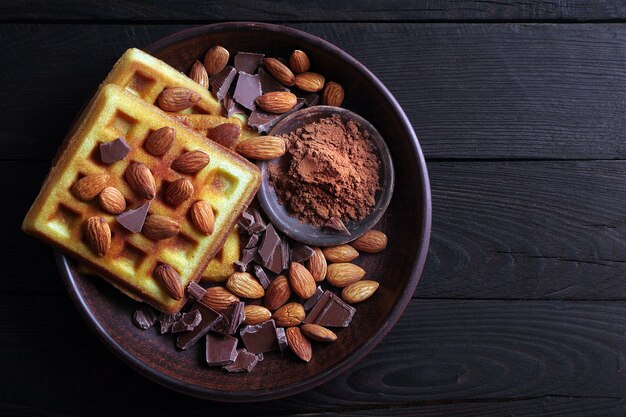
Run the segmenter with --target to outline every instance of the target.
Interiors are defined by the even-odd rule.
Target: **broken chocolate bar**
[[[189,296],[198,301],[202,300],[205,294],[206,294],[206,290],[203,288],[198,284],[196,282],[192,281],[193,282],[190,282],[187,288],[187,292]]]
[[[340,298],[327,289],[316,304],[307,315],[303,321],[303,323],[311,323],[326,327],[347,327],[350,323],[356,310],[355,308],[347,304]]]
[[[289,91],[289,89],[285,87],[281,84],[264,69],[259,67],[258,73],[262,91],[263,94],[270,92],[283,91]]]
[[[222,312],[223,319],[213,327],[212,331],[222,334],[227,335],[231,335],[235,333],[242,322],[245,318],[244,310],[245,302],[237,302],[230,305],[226,311]]]
[[[241,329],[240,334],[242,340],[247,350],[253,353],[260,353],[272,351],[279,349],[274,319],[271,319],[257,325],[249,325]]]
[[[160,328],[159,330],[160,334],[164,334],[171,331],[173,326],[180,318],[182,314],[178,312],[174,314],[163,314],[159,315],[158,320],[160,324]]]
[[[303,244],[299,243],[294,246],[291,252],[291,261],[294,262],[302,263],[306,261],[312,257],[315,252],[312,248]]]
[[[285,329],[281,327],[278,328],[276,328],[276,335],[279,347],[281,354],[285,355],[284,354],[288,347],[288,341],[287,341]]]
[[[225,366],[221,368],[229,372],[248,372],[254,368],[257,364],[259,362],[259,358],[256,354],[249,352],[245,349],[239,349],[237,352],[237,356],[234,362],[230,365]]]
[[[177,340],[177,347],[184,350],[190,347],[195,343],[218,323],[222,320],[222,315],[200,302],[195,302],[191,310],[195,309],[199,311],[202,317],[201,321],[193,330],[181,334]]]
[[[234,100],[231,95],[226,95],[221,101],[223,108],[223,112],[226,117],[230,118],[233,114],[238,113],[244,114],[245,112],[243,108],[237,103]]]
[[[254,74],[259,66],[265,54],[242,52],[238,52],[234,58],[234,65],[235,69],[239,72],[243,72],[249,74]]]
[[[320,285],[316,289],[315,293],[302,304],[304,310],[307,312],[313,308],[317,303],[321,297],[324,293]]]
[[[211,91],[217,98],[220,101],[225,98],[237,73],[236,69],[231,66],[226,66],[222,71],[212,77],[209,82]]]
[[[272,223],[270,223],[266,228],[263,239],[258,251],[261,258],[263,264],[266,265],[271,262],[272,258],[277,247],[281,244],[281,240],[276,231]]]
[[[236,359],[238,354],[237,349],[237,345],[238,341],[235,337],[229,336],[214,335],[209,332],[206,336],[206,361],[209,366],[223,366],[232,364]]]
[[[253,75],[243,72],[239,72],[235,91],[233,96],[234,100],[242,106],[250,110],[254,110],[256,108],[255,99],[261,95],[261,87],[258,75]]]
[[[150,307],[144,306],[134,312],[133,318],[133,322],[139,329],[145,330],[153,326],[157,319],[157,315],[154,310]]]
[[[100,156],[103,163],[109,164],[123,159],[129,153],[131,148],[128,143],[121,137],[109,142],[101,143],[99,147],[100,152]]]
[[[141,206],[137,209],[129,210],[117,216],[116,219],[118,223],[128,230],[134,233],[138,233],[142,230],[148,211],[151,202],[146,202]]]
[[[178,321],[174,323],[171,329],[171,333],[178,333],[183,332],[190,331],[200,324],[202,317],[201,313],[197,310],[193,310],[183,314]]]
[[[271,282],[265,271],[264,271],[262,266],[258,265],[254,265],[254,267],[253,267],[255,275],[265,290],[268,288]]]
[[[248,126],[254,128],[260,133],[268,133],[277,123],[290,114],[300,109],[304,104],[304,99],[298,98],[295,106],[287,112],[280,114],[276,114],[265,112],[259,109],[253,110],[248,120]]]

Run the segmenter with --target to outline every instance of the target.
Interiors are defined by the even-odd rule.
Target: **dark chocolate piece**
[[[234,67],[230,66],[226,66],[222,71],[210,78],[209,82],[211,91],[217,98],[218,101],[221,101],[226,96],[237,73],[237,71]]]
[[[236,352],[238,353],[234,363],[230,365],[225,366],[221,368],[229,372],[248,372],[254,368],[259,361],[258,355],[249,352],[245,349],[241,349]]]
[[[171,331],[173,333],[187,332],[192,330],[199,325],[202,319],[201,313],[197,310],[193,310],[189,312],[182,314],[182,317],[172,326]]]
[[[346,227],[342,220],[337,217],[331,217],[326,223],[324,226],[324,229],[336,232],[340,234],[349,236],[351,234]]]
[[[302,304],[304,310],[307,312],[313,308],[319,300],[324,293],[320,285],[316,289],[315,293]]]
[[[148,306],[143,306],[135,311],[133,317],[133,322],[139,329],[145,330],[153,326],[157,320],[158,316],[152,308]]]
[[[235,333],[242,322],[245,318],[244,310],[245,302],[237,302],[230,305],[227,310],[222,313],[223,319],[213,327],[212,331],[226,335],[231,335]]]
[[[245,245],[245,249],[250,249],[257,246],[259,242],[260,238],[260,234],[256,233],[258,234],[250,234],[247,242]]]
[[[109,164],[121,160],[128,155],[131,149],[127,142],[121,137],[112,141],[101,143],[99,147],[101,159],[103,163]]]
[[[147,215],[150,204],[150,202],[146,202],[141,206],[137,209],[129,210],[117,216],[116,219],[118,223],[128,230],[134,233],[138,233],[142,230],[145,219]]]
[[[235,337],[229,336],[214,335],[209,332],[206,336],[206,361],[209,366],[223,366],[233,364],[238,355],[237,346],[238,341]]]
[[[242,255],[240,261],[242,263],[246,265],[250,263],[254,258],[258,250],[255,246],[254,248],[249,249],[245,249],[242,251]]]
[[[289,91],[289,89],[285,87],[281,84],[263,68],[261,67],[258,71],[259,80],[261,84],[262,93],[264,94],[269,92],[284,91]]]
[[[235,101],[244,107],[250,110],[254,110],[256,108],[255,99],[261,95],[261,87],[258,75],[253,75],[243,72],[239,72],[237,83],[233,97]]]
[[[200,302],[195,302],[191,310],[198,310],[202,317],[201,322],[191,331],[183,333],[177,338],[177,347],[181,349],[187,349],[195,343],[218,323],[222,320],[222,315]]]
[[[333,293],[327,290],[324,293],[316,304],[307,315],[303,321],[303,323],[311,323],[326,327],[347,327],[350,323],[356,310],[355,308],[347,304],[340,298]]]
[[[246,231],[255,223],[255,219],[254,215],[246,210],[242,214],[238,221],[238,226]]]
[[[304,244],[298,243],[291,251],[291,262],[296,262],[301,263],[306,261],[312,257],[315,252],[312,248]]]
[[[310,93],[296,94],[300,97],[304,99],[304,103],[306,107],[310,107],[314,106],[318,104],[320,100],[320,96],[317,94],[312,92]]]
[[[187,288],[187,292],[190,297],[198,301],[202,300],[202,299],[206,293],[206,290],[198,284],[194,281],[190,282]]]
[[[268,277],[262,266],[258,265],[254,265],[253,267],[254,269],[255,275],[264,289],[268,288],[271,282]]]
[[[173,314],[161,314],[158,318],[160,325],[160,334],[164,334],[171,331],[174,324],[179,320],[182,315],[180,312]]]
[[[278,274],[285,268],[285,264],[283,256],[285,251],[283,248],[283,244],[281,240],[281,244],[277,245],[268,263],[263,263],[263,267],[264,266],[272,272]],[[288,248],[286,252],[288,255]]]
[[[238,113],[245,114],[245,110],[237,103],[235,101],[231,95],[227,95],[221,100],[223,111],[225,116],[230,118],[233,114]]]
[[[234,269],[238,272],[246,272],[248,268],[248,264],[246,263],[244,263],[238,260],[238,261],[233,262]]]
[[[285,329],[281,327],[277,328],[276,329],[276,335],[278,342],[279,348],[282,355],[284,355],[284,354],[288,347],[288,341],[287,341]]]
[[[245,73],[250,74],[254,74],[259,66],[265,54],[252,53],[244,52],[238,52],[234,58],[234,65],[235,69],[239,72],[243,71]]]
[[[240,334],[242,340],[247,350],[253,353],[260,353],[272,351],[279,349],[274,319],[271,319],[257,325],[249,325],[241,329]]]
[[[280,248],[281,250],[282,270],[288,269],[290,265],[291,259],[289,246],[286,240],[282,240],[281,243]]]
[[[277,123],[290,114],[300,109],[304,105],[305,101],[303,98],[298,98],[295,106],[287,112],[280,114],[274,114],[262,111],[263,110],[257,109],[253,110],[248,120],[248,126],[255,129],[260,133],[268,133]]]
[[[261,213],[255,208],[251,210],[254,217],[254,222],[250,228],[248,229],[248,233],[250,234],[259,233],[266,230],[267,225],[263,219]]]
[[[262,262],[265,266],[270,262],[274,253],[276,249],[282,242],[273,225],[270,223],[266,228],[261,244],[258,249],[259,254],[261,258]]]

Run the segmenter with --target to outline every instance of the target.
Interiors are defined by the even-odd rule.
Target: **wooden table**
[[[0,415],[83,416],[331,415],[577,415],[626,415],[626,269],[626,8],[621,2],[594,2],[390,1],[284,3],[266,0],[225,2],[167,2],[154,0],[143,5],[113,0],[94,2],[24,0],[0,3],[0,191],[5,219],[0,259],[3,275],[0,284]],[[19,226],[46,173],[51,159],[73,117],[126,47],[141,46],[189,26],[227,20],[256,20],[280,23],[313,33],[345,49],[375,73],[397,98],[412,122],[427,158],[433,193],[433,234],[427,267],[413,299],[397,325],[374,351],[348,372],[317,389],[291,398],[253,405],[228,405],[192,399],[168,390],[135,373],[108,351],[82,321],[63,287],[50,248],[19,232]]]

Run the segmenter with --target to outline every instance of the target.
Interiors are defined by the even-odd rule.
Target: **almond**
[[[305,317],[306,314],[304,310],[302,305],[296,302],[291,302],[282,306],[272,314],[277,326],[282,327],[287,327],[296,326],[300,324]]]
[[[241,130],[239,126],[233,123],[223,123],[209,130],[208,135],[207,133],[208,138],[221,145],[228,148],[232,148],[238,140]]]
[[[195,174],[201,170],[209,163],[210,159],[209,155],[205,152],[200,150],[186,152],[177,157],[171,164],[172,169],[184,174]]]
[[[273,58],[265,58],[263,61],[263,65],[272,76],[280,83],[285,86],[289,87],[293,86],[295,81],[295,77],[293,73],[287,66],[277,59]]]
[[[209,77],[207,72],[203,64],[199,61],[195,61],[190,71],[189,76],[192,80],[199,84],[206,89],[210,88],[209,87]]]
[[[248,305],[244,307],[245,320],[244,318],[244,324],[249,325],[255,325],[271,319],[272,314],[268,309],[262,306],[256,305]]]
[[[179,178],[168,185],[165,194],[165,201],[172,205],[178,205],[190,198],[194,191],[193,183],[189,179],[185,178]]]
[[[316,292],[316,284],[310,272],[301,264],[296,262],[292,262],[289,271],[289,281],[291,288],[296,295],[304,299],[310,298]]]
[[[86,235],[87,241],[91,247],[98,255],[103,256],[105,255],[111,243],[111,231],[107,221],[102,217],[94,216],[87,219],[86,224]]]
[[[343,103],[345,94],[343,87],[339,84],[331,81],[327,83],[322,94],[322,104],[339,107]]]
[[[266,112],[278,114],[284,113],[292,109],[297,104],[297,97],[293,93],[286,91],[276,91],[274,92],[270,92],[263,94],[255,99],[257,105]]]
[[[93,199],[106,187],[109,180],[109,175],[105,174],[92,174],[81,178],[72,185],[71,190],[74,195],[79,199],[84,201],[88,201]]]
[[[316,247],[312,249],[314,249],[314,253],[312,257],[307,261],[307,267],[315,281],[320,282],[324,280],[326,276],[327,268],[327,262],[323,253],[321,249]]]
[[[305,72],[309,70],[310,66],[310,61],[306,53],[300,50],[294,50],[289,58],[289,65],[293,71],[293,72],[297,74]]]
[[[359,251],[371,254],[381,252],[386,248],[388,239],[386,235],[383,232],[375,230],[370,230],[350,244]]]
[[[134,162],[128,166],[125,173],[125,177],[130,187],[142,198],[153,199],[156,194],[156,185],[154,177],[152,173],[148,167],[142,163]]]
[[[156,269],[155,267],[154,275],[159,281],[163,286],[169,296],[175,300],[181,300],[184,294],[184,291],[179,274],[177,272],[174,268],[169,265],[164,264],[160,264]]]
[[[353,260],[359,256],[359,253],[351,246],[347,244],[335,246],[325,248],[322,250],[325,257],[327,261],[334,262],[349,262]]]
[[[301,326],[302,333],[311,339],[316,341],[325,342],[334,342],[337,338],[336,334],[332,331],[322,326],[308,323]]]
[[[216,311],[221,312],[225,311],[232,304],[241,300],[236,296],[231,293],[223,287],[214,287],[206,288],[206,292],[202,300],[203,303]]]
[[[333,286],[342,288],[360,280],[365,275],[365,271],[358,266],[351,263],[336,263],[328,265],[327,271],[327,281]]]
[[[270,160],[282,156],[286,151],[286,146],[285,141],[283,138],[275,136],[254,136],[240,143],[237,147],[237,152],[246,157],[247,158],[261,160]]]
[[[99,202],[102,208],[107,212],[111,214],[120,214],[125,210],[126,206],[126,201],[123,195],[117,188],[113,187],[108,187],[100,192],[99,197]]]
[[[176,136],[176,132],[174,128],[166,126],[152,132],[148,137],[144,143],[144,147],[146,151],[155,156],[160,156],[165,154],[171,147],[174,141]]]
[[[292,292],[287,279],[284,275],[280,275],[275,279],[271,282],[268,288],[264,299],[264,303],[267,308],[271,310],[275,310],[282,306],[290,299]]]
[[[230,56],[228,50],[227,50],[221,46],[214,46],[207,51],[204,58],[204,66],[209,76],[212,76],[217,74],[225,68],[228,62]]]
[[[206,202],[201,200],[195,202],[192,206],[190,210],[190,214],[193,225],[202,233],[206,235],[210,235],[214,229],[214,213],[212,207]]]
[[[371,296],[379,287],[379,283],[375,281],[369,280],[362,280],[349,285],[342,290],[342,297],[346,302],[351,303],[358,303],[365,300]]]
[[[307,92],[316,92],[321,91],[324,86],[325,78],[320,74],[312,72],[306,72],[296,75],[295,80],[295,85],[300,89]]]
[[[167,87],[162,91],[157,100],[157,104],[162,110],[170,112],[178,112],[190,108],[200,101],[201,97],[200,94],[192,90],[182,87]]]
[[[180,230],[180,225],[174,220],[168,217],[156,214],[148,215],[143,226],[142,233],[148,238],[152,240],[163,240],[171,238],[177,235]]]
[[[250,274],[246,272],[234,272],[228,279],[225,286],[234,294],[240,297],[251,299],[257,299],[263,297],[265,294],[265,290],[258,281]]]
[[[312,356],[312,347],[310,342],[302,333],[299,327],[288,327],[286,330],[286,336],[289,347],[297,357],[306,362],[309,362]]]

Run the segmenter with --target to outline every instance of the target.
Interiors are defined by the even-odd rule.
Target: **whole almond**
[[[323,253],[326,259],[331,262],[349,262],[357,258],[359,254],[353,247],[347,244],[333,246],[322,249]]]
[[[71,190],[74,195],[79,199],[84,201],[88,201],[93,199],[106,187],[109,180],[109,175],[105,174],[92,174],[81,178],[72,185]]]
[[[375,281],[369,280],[362,280],[349,285],[342,290],[342,297],[346,302],[351,303],[358,303],[365,300],[371,296],[379,287],[379,283]]]
[[[383,232],[375,230],[370,230],[350,244],[360,251],[371,254],[381,252],[386,248],[388,239],[386,235]]]
[[[276,91],[274,92],[270,92],[263,94],[255,99],[256,104],[263,110],[270,113],[281,114],[290,110],[297,104],[297,97],[293,93],[286,91]]]
[[[365,271],[357,265],[350,263],[336,263],[328,265],[327,271],[327,281],[333,286],[342,288],[360,280],[365,275]]]
[[[192,206],[190,210],[190,214],[193,225],[202,233],[206,235],[210,235],[214,229],[214,213],[212,207],[205,201],[200,200],[195,202]]]
[[[287,66],[277,59],[273,58],[265,58],[263,61],[263,65],[272,76],[280,83],[285,86],[289,87],[293,86],[295,81],[295,77],[293,73]]]
[[[320,74],[312,72],[305,72],[300,74],[296,75],[295,80],[295,85],[300,89],[307,92],[317,92],[321,91],[324,86],[325,80],[324,76]]]
[[[205,152],[200,150],[195,150],[183,153],[174,160],[171,165],[172,169],[184,174],[195,174],[201,170],[209,163],[210,159],[209,155]]]
[[[126,201],[123,195],[117,188],[113,187],[107,187],[99,193],[99,202],[102,208],[107,212],[111,214],[119,214],[123,212],[126,208]]]
[[[301,330],[303,334],[313,340],[323,342],[334,342],[337,338],[336,334],[332,331],[322,326],[314,324],[309,323],[301,326]]]
[[[287,279],[284,275],[280,275],[270,283],[265,295],[264,302],[265,306],[270,310],[275,310],[282,306],[290,299],[292,292]]]
[[[157,100],[158,106],[163,110],[170,112],[178,112],[190,108],[199,102],[201,98],[200,94],[192,90],[182,87],[167,87],[162,91]]]
[[[203,64],[199,61],[195,61],[190,71],[189,76],[192,80],[204,87],[205,89],[209,89],[209,77],[207,72]]]
[[[179,178],[168,185],[165,194],[165,201],[172,205],[178,205],[190,198],[194,191],[193,183],[187,178]]]
[[[322,94],[322,104],[333,106],[341,106],[344,100],[345,94],[343,87],[339,84],[331,81],[327,83]]]
[[[153,175],[149,168],[142,163],[134,162],[127,167],[125,174],[125,178],[132,189],[142,198],[153,199],[156,194],[156,183]]]
[[[171,147],[175,139],[176,135],[176,131],[173,127],[166,126],[152,132],[148,137],[144,143],[144,147],[146,151],[155,156],[160,156],[165,154]]]
[[[254,136],[238,144],[236,151],[247,158],[259,160],[270,160],[282,156],[286,151],[286,146],[285,141],[283,138],[275,136]]]
[[[288,344],[289,347],[297,357],[306,362],[309,362],[312,356],[312,347],[310,342],[302,333],[299,327],[288,327],[285,331]]]
[[[289,65],[293,72],[297,74],[305,72],[309,70],[310,66],[310,61],[306,53],[300,50],[294,50],[289,58]]]
[[[152,240],[163,240],[171,238],[177,235],[180,230],[180,225],[174,220],[166,216],[156,214],[152,214],[147,216],[143,226],[142,233],[148,238]]]
[[[306,314],[304,310],[302,305],[296,302],[291,302],[282,306],[274,312],[272,316],[275,320],[276,326],[283,327],[287,327],[296,326],[300,324],[305,317]]]
[[[105,255],[111,243],[111,231],[107,221],[102,217],[94,216],[87,219],[86,224],[86,235],[87,241],[91,247],[98,255],[103,256]]]
[[[257,279],[247,272],[235,272],[230,276],[226,282],[226,286],[230,292],[240,297],[251,299],[257,299],[262,297],[265,295],[265,291]]]
[[[169,296],[175,300],[181,300],[184,294],[184,291],[179,274],[177,272],[174,268],[169,265],[161,264],[155,268],[154,275],[159,281],[163,286]]]
[[[248,305],[244,307],[245,320],[244,318],[244,324],[249,325],[254,325],[259,324],[270,319],[272,315],[270,311],[266,308],[262,306],[256,305]]]
[[[307,261],[307,268],[316,282],[320,282],[324,280],[326,276],[327,270],[327,262],[323,253],[320,248],[315,247],[313,256]]]
[[[225,68],[228,62],[230,56],[228,50],[227,50],[221,46],[214,46],[207,51],[204,58],[204,66],[208,75],[212,76],[217,74]]]
[[[209,130],[207,134],[208,138],[221,145],[228,148],[232,148],[238,140],[241,130],[239,126],[233,123],[223,123]]]
[[[289,281],[292,291],[298,296],[304,299],[310,298],[316,292],[316,283],[311,274],[302,264],[296,262],[292,262],[289,271]]]
[[[239,297],[235,296],[224,287],[215,286],[215,287],[206,288],[206,292],[202,299],[203,303],[216,311],[221,312],[225,311],[232,304],[240,301]]]

